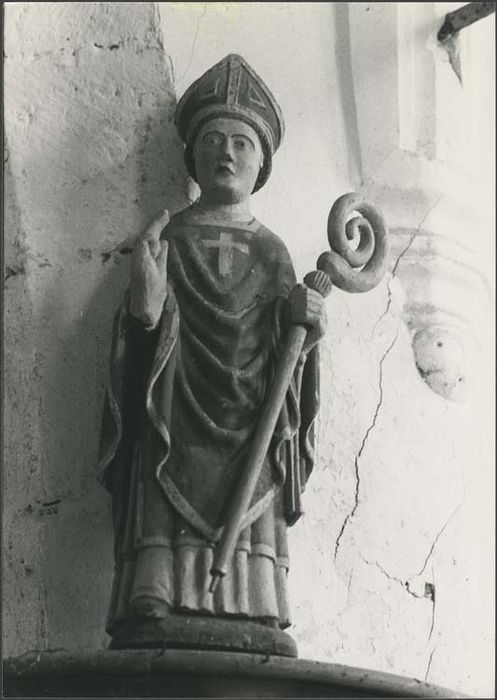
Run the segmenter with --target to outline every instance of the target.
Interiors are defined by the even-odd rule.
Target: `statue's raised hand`
[[[167,262],[168,242],[160,239],[161,232],[169,221],[168,211],[164,210],[158,218],[153,221],[136,241],[132,260],[130,293],[130,311],[132,315],[141,321],[148,327],[155,327],[160,318],[167,293]]]

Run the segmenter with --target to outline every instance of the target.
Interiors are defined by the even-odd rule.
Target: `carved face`
[[[263,153],[259,137],[253,128],[242,121],[230,118],[214,118],[206,123],[201,129],[195,141],[193,154],[195,164],[196,178],[202,192],[202,196],[206,201],[225,204],[245,201],[251,194],[263,161]]]

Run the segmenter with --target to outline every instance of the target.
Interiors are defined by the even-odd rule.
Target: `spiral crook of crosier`
[[[338,198],[333,205],[329,214],[327,232],[331,250],[322,254],[317,261],[317,268],[325,272],[330,278],[334,285],[347,292],[365,292],[377,286],[385,273],[388,256],[388,229],[382,215],[372,204],[367,202],[358,193],[347,193]],[[355,250],[350,247],[350,241],[359,236],[358,245]],[[353,212],[361,215],[349,218]]]

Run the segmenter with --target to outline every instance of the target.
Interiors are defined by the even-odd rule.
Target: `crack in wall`
[[[201,20],[202,20],[206,13],[208,8],[208,4],[209,3],[205,2],[202,14],[198,17],[195,31],[191,49],[188,63],[186,68],[182,75],[178,79],[173,81],[173,88],[177,86],[175,85],[182,80],[186,75],[191,67],[196,46],[198,38]]]
[[[441,195],[422,218],[417,226],[412,233],[407,243],[397,257],[393,266],[387,285],[388,295],[386,308],[374,324],[371,335],[371,340],[374,336],[374,334],[377,327],[389,311],[391,306],[393,297],[392,294],[391,283],[395,277],[401,260],[408,252],[412,246],[423,224],[444,197],[444,195]]]
[[[433,634],[435,624],[436,602],[436,589],[435,574],[433,564],[432,567],[433,594],[431,599],[432,601],[432,611],[431,624],[428,637],[428,642],[430,642]]]
[[[435,623],[436,598],[435,589],[435,578],[433,568],[432,571],[432,584],[425,584],[425,595],[420,595],[411,589],[409,580],[404,582],[399,578],[390,574],[377,562],[371,562],[360,555],[361,560],[368,565],[377,567],[385,577],[401,586],[408,594],[416,599],[430,599],[432,603],[432,611],[430,628],[429,630],[427,643],[429,644],[431,640]],[[432,659],[438,645],[431,650],[425,677],[426,681],[431,665]]]
[[[386,308],[385,309],[376,321],[373,326],[370,338],[371,341],[374,337],[375,333],[377,327],[381,322],[387,315],[390,309],[392,301],[392,294],[390,284],[393,278],[393,271],[387,283],[387,289],[388,295]]]
[[[361,555],[361,559],[367,564],[376,566],[388,579],[399,583],[409,593],[415,597],[424,599],[429,598],[433,601],[433,608],[432,623],[430,631],[430,638],[434,627],[435,605],[436,599],[434,569],[432,565],[432,579],[433,583],[425,585],[425,594],[421,595],[414,593],[410,588],[410,580],[421,577],[424,572],[429,561],[441,536],[446,529],[453,518],[462,505],[463,501],[461,501],[452,512],[438,532],[430,547],[423,566],[420,571],[410,576],[408,580],[404,582],[399,578],[391,575],[377,562],[370,562]],[[426,585],[430,585],[430,589],[427,588]]]
[[[372,562],[360,555],[360,557],[365,564],[377,567],[385,577],[401,586],[408,594],[417,599],[429,599],[432,604],[432,609],[430,625],[428,636],[428,644],[431,641],[435,627],[436,611],[436,602],[437,598],[434,566],[432,565],[432,583],[425,582],[424,595],[417,594],[411,587],[411,583],[412,579],[420,577],[424,572],[429,561],[441,536],[446,529],[453,518],[464,502],[464,498],[452,512],[439,530],[430,547],[422,568],[419,572],[413,575],[405,582],[398,577],[392,575],[387,571],[377,562]],[[431,653],[426,674],[428,675],[433,654],[437,647],[435,647]]]
[[[401,579],[388,573],[378,562],[372,562],[366,559],[361,555],[360,556],[361,560],[368,565],[377,567],[385,577],[394,582],[398,583],[408,594],[417,599],[426,599],[426,595],[420,595],[411,589],[409,580],[405,581],[405,582]]]
[[[353,518],[357,510],[359,503],[360,479],[359,461],[363,453],[370,435],[375,426],[383,400],[383,366],[386,359],[396,342],[399,334],[399,328],[397,328],[395,335],[392,341],[385,351],[380,361],[379,368],[379,396],[371,424],[368,426],[359,450],[354,461],[355,477],[356,481],[355,486],[354,503],[350,512],[346,515],[336,540],[334,554],[334,560],[336,560],[340,544],[346,528],[351,518]]]
[[[420,577],[424,572],[429,561],[440,538],[443,533],[446,529],[450,522],[462,505],[464,501],[464,498],[456,507],[449,516],[438,532],[434,540],[431,545],[422,567],[420,571],[410,578]]]
[[[424,679],[426,681],[427,681],[429,672],[430,670],[434,654],[438,647],[438,645],[436,645],[432,650],[430,654]]]
[[[431,214],[438,206],[440,202],[441,202],[445,195],[442,194],[433,204],[426,213],[421,219],[414,231],[405,247],[398,256],[396,261],[392,270],[392,276],[393,278],[396,274],[398,266],[401,260],[407,253],[413,244],[422,226]]]

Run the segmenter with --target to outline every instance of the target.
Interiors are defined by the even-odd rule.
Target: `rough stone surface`
[[[22,3],[6,5],[5,86],[6,143],[5,214],[5,486],[4,656],[16,656],[32,650],[65,649],[75,653],[107,646],[104,628],[112,575],[112,540],[109,498],[95,480],[97,443],[113,315],[127,283],[130,244],[160,206],[176,211],[186,205],[185,170],[172,122],[176,97],[204,70],[232,50],[242,54],[270,85],[283,109],[288,129],[268,186],[254,197],[254,213],[287,242],[300,278],[326,247],[326,216],[335,197],[359,187],[360,157],[343,3],[312,3],[303,8],[281,3],[190,3]],[[373,293],[351,296],[334,289],[328,301],[329,330],[322,349],[322,407],[319,422],[319,460],[305,495],[306,515],[290,532],[292,629],[301,657],[397,673],[491,698],[493,691],[493,493],[493,398],[485,384],[467,404],[450,403],[427,387],[416,369],[410,333],[403,320],[403,293],[394,270]],[[406,226],[418,228],[432,205],[421,197],[416,211],[405,204]]]
[[[103,629],[110,592],[112,544],[109,498],[94,479],[99,427],[110,346],[112,318],[127,283],[130,242],[164,203],[177,208],[183,203],[181,189],[184,177],[181,149],[171,125],[175,101],[153,3],[64,3],[57,5],[18,3],[6,8],[5,82],[6,144],[9,155],[6,174],[5,367],[6,374],[5,533],[7,563],[4,591],[8,603],[4,620],[8,654],[43,648],[101,647],[107,643]]]

